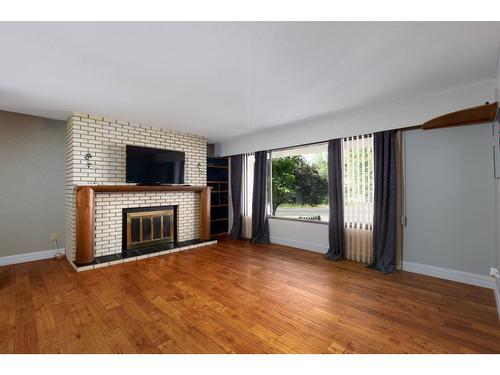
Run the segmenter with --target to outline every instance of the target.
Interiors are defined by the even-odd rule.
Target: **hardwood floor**
[[[244,241],[223,241],[216,245],[77,274],[65,260],[48,260],[0,267],[0,353],[478,353],[500,353],[500,327],[492,291],[485,289],[405,272],[387,275],[347,261],[333,262],[323,259],[323,255],[276,245],[253,245]]]

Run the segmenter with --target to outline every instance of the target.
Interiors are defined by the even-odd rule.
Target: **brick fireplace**
[[[186,159],[185,174],[185,184],[200,187],[206,186],[206,139],[200,136],[182,133],[175,131],[156,128],[84,114],[73,114],[68,120],[66,127],[66,255],[69,261],[75,261],[76,245],[76,191],[79,186],[112,185],[121,186],[135,186],[125,183],[125,146],[130,145],[159,148],[185,152]],[[195,191],[146,191],[100,192],[95,194],[93,212],[93,245],[95,256],[106,256],[121,253],[123,248],[123,209],[148,208],[162,206],[176,206],[176,240],[180,242],[197,240],[200,236],[200,193]]]

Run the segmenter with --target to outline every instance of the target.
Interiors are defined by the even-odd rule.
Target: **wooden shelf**
[[[228,198],[228,187],[229,167],[227,158],[207,158],[207,183],[212,187],[211,194],[211,233],[214,234],[227,233],[228,231],[229,214],[228,209],[229,205]]]
[[[217,219],[212,219],[211,222],[226,221],[229,219],[227,218],[221,218]]]
[[[465,109],[443,115],[428,121],[420,126],[422,129],[427,130],[442,128],[465,125],[478,124],[489,122],[493,122],[497,113],[498,102],[490,103],[479,106]]]
[[[208,168],[217,168],[228,169],[228,167],[227,166],[213,165],[207,165]]]

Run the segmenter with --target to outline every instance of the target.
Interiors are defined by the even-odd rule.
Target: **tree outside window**
[[[326,144],[321,144],[274,152],[271,154],[272,182],[272,216],[283,217],[309,220],[328,221],[328,180]]]

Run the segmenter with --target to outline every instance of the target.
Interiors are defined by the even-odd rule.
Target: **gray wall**
[[[64,122],[7,112],[0,111],[0,257],[36,251],[52,249],[53,243],[50,238],[52,232],[58,233],[59,247],[64,247],[64,198],[65,176],[65,131]]]
[[[406,202],[408,225],[405,231],[404,260],[412,262],[486,275],[495,263],[495,187],[493,171],[492,141],[491,124],[484,124],[429,131],[417,130],[405,132],[406,152]]]
[[[496,268],[500,271],[500,179],[496,179],[495,186],[496,184]],[[500,102],[500,53],[497,64],[497,72],[495,90],[495,97],[496,101]],[[496,280],[499,284],[499,291],[500,289],[500,279]],[[500,121],[498,117],[496,121]]]

